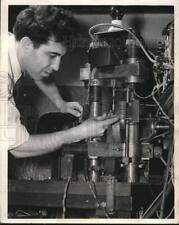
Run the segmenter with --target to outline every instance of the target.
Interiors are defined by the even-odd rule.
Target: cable
[[[155,71],[153,72],[154,76],[154,77],[157,87],[160,85],[162,85],[158,82],[157,77],[157,72]],[[158,89],[158,96],[160,96],[159,87]]]
[[[18,210],[15,212],[15,216],[18,216],[16,217],[21,216],[29,216],[30,218],[31,214],[27,212],[26,212],[23,210]],[[22,215],[17,215],[20,214]]]
[[[87,182],[90,188],[90,190],[95,200],[99,203],[97,197],[97,196],[91,185],[90,181],[89,180],[85,181]],[[94,181],[93,184],[94,186]]]
[[[65,218],[66,208],[66,201],[68,188],[71,180],[71,176],[70,178],[69,176],[67,182],[65,186],[64,193],[63,197],[62,204],[63,209],[62,218]]]
[[[114,24],[108,23],[100,23],[102,24],[98,24],[93,26],[89,29],[89,34],[93,41],[97,40],[95,39],[93,33],[92,35],[92,30],[93,30],[98,27],[103,26],[113,26],[124,30],[131,34],[137,41],[139,44],[139,45],[143,51],[146,56],[153,64],[156,63],[156,60],[150,57],[149,53],[146,50],[141,42],[133,32],[132,32],[128,29],[122,26]],[[151,52],[150,53],[151,55]]]
[[[150,50],[148,48],[148,51],[152,56],[154,59],[156,57],[154,53]]]
[[[135,88],[133,90],[135,96],[141,99],[146,99],[152,97],[152,93],[146,96],[140,96],[140,95],[136,93]]]
[[[149,135],[151,136],[145,137],[140,139],[140,141],[145,141],[146,140],[150,141],[155,139],[159,137],[161,137],[168,134],[169,132],[167,132],[169,131],[162,133],[153,137],[152,138],[153,134]]]
[[[163,84],[159,84],[157,83],[153,88],[150,94],[146,96],[140,96],[140,95],[136,93],[135,86],[134,85],[132,86],[133,90],[135,96],[141,99],[146,99],[151,97],[157,92],[159,92],[159,90],[162,86],[163,88]],[[156,89],[157,87],[157,90],[154,90],[154,87]]]
[[[165,179],[163,190],[162,200],[161,201],[160,214],[160,218],[163,218],[164,214],[165,203],[166,195],[166,191],[168,183],[169,171],[170,166],[172,157],[173,149],[174,145],[173,147],[173,133],[172,133],[170,141],[169,150],[168,154],[167,165]]]
[[[167,166],[167,164],[163,157],[161,156],[159,157],[161,161],[162,161],[165,166]]]
[[[169,115],[172,114],[173,114],[173,85],[170,84],[172,83],[170,83],[163,93],[160,99],[160,104],[162,105],[163,109],[166,109],[166,107],[169,111]],[[157,115],[158,115],[159,110],[158,108]]]
[[[96,192],[95,183],[92,181],[94,188],[95,189],[93,189],[89,180],[87,176],[85,176],[85,179],[89,186],[91,192],[95,200],[99,207],[101,205],[99,200],[98,200]],[[106,218],[110,218],[110,217],[106,211],[106,209],[107,208],[103,207]]]
[[[145,212],[143,213],[142,218],[146,218],[145,217],[150,210],[156,202],[161,196],[163,192],[164,191],[161,191],[151,204],[149,206]]]
[[[136,93],[135,88],[133,85],[133,91],[135,96],[141,99],[146,99],[152,97],[153,93],[151,91],[151,94],[150,94],[146,96],[140,96],[140,95]],[[157,89],[154,93],[154,94],[158,91]],[[162,87],[161,85],[160,87]]]
[[[162,133],[151,138],[150,141],[160,137],[162,137],[170,133],[168,132],[170,131],[165,131],[167,132]]]
[[[171,121],[169,117],[164,111],[162,107],[155,97],[154,95],[155,93],[155,89],[158,87],[156,86],[158,85],[154,86],[152,93],[152,97],[155,102],[163,114],[170,123],[173,127],[174,125],[172,121]]]
[[[160,206],[161,202],[161,195],[163,194],[163,190],[162,190],[150,205],[142,216],[142,218],[150,218],[155,214],[157,210]],[[171,180],[170,178],[167,184],[168,184],[166,191],[166,197],[170,192],[171,190],[173,185],[172,184]]]
[[[174,125],[173,123],[172,120],[170,120],[169,116],[165,113],[162,107],[153,94],[152,97],[155,102],[165,117],[170,123],[173,127]]]
[[[171,177],[173,185],[174,187],[174,152],[171,160],[171,168],[170,169]]]
[[[166,219],[168,219],[172,214],[174,210],[174,205],[173,207],[169,213],[165,218]]]

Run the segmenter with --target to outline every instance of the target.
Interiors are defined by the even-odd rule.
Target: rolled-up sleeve
[[[21,124],[20,118],[20,114],[18,110],[15,105],[14,100],[12,97],[8,102],[8,141],[9,145],[8,149],[10,150],[15,148],[22,144],[28,140],[30,135],[29,134],[27,130],[23,124]]]

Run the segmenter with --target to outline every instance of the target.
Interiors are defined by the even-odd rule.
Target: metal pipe
[[[115,209],[115,200],[114,196],[115,188],[114,189],[115,185],[115,178],[113,176],[109,176],[107,180],[106,187],[106,210],[108,214],[114,213]]]
[[[99,179],[99,175],[98,171],[99,167],[98,162],[98,158],[96,157],[92,157],[94,158],[89,158],[89,165],[90,163],[89,168],[89,177],[90,181],[97,182]]]
[[[129,121],[127,117],[126,122],[126,137],[125,152],[125,157],[128,157],[129,153]],[[126,103],[128,104],[130,100],[130,86],[128,86],[126,92]]]
[[[139,127],[138,123],[130,123],[129,126],[129,157],[134,158],[138,158],[139,156],[139,140],[138,142],[139,136]]]
[[[90,117],[96,117],[102,114],[102,110],[101,103],[99,102],[92,102],[90,106]]]
[[[90,117],[97,117],[101,115],[102,115],[102,102],[101,104],[102,98],[102,81],[98,79],[92,79],[94,80],[90,80]],[[99,180],[98,161],[98,157],[92,157],[94,158],[89,158],[89,179],[94,182],[96,182]],[[96,142],[100,139],[99,137],[97,138],[92,138],[91,141]]]
[[[126,129],[125,127],[126,131],[126,139],[125,148],[125,152],[124,156],[127,157],[129,156],[129,122],[130,121],[126,120]]]
[[[133,183],[138,181],[138,177],[137,173],[138,167],[139,149],[139,145],[138,141],[139,135],[139,130],[138,123],[130,123],[129,126],[129,157],[130,161],[128,167],[128,182],[132,182]]]
[[[102,113],[102,102],[101,104],[102,98],[102,83],[101,81],[97,79],[94,79],[90,81],[90,117],[96,117],[101,115]]]
[[[115,102],[116,98],[115,100],[116,96],[116,80],[112,80],[111,82],[112,86],[112,112],[115,113],[115,106],[116,106]]]

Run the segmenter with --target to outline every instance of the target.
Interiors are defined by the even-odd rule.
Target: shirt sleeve
[[[21,124],[20,118],[20,114],[18,110],[15,105],[15,103],[13,98],[12,96],[10,100],[8,100],[8,141],[9,145],[8,149],[10,150],[15,148],[22,144],[28,140],[30,135],[29,134],[27,130],[24,125]]]

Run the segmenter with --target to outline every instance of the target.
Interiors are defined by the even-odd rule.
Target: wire
[[[97,197],[97,196],[91,185],[90,181],[89,180],[85,181],[87,182],[90,188],[92,194],[95,200],[99,203]],[[96,185],[94,183],[93,181],[93,185]]]
[[[162,161],[165,166],[167,166],[167,164],[163,157],[161,156],[159,157],[161,161]]]
[[[133,90],[135,96],[141,99],[146,99],[151,97],[157,92],[159,92],[159,90],[162,86],[163,88],[163,84],[160,84],[156,83],[156,84],[153,88],[150,94],[146,96],[140,96],[140,95],[136,93],[135,86],[134,85],[132,86]],[[154,87],[156,89],[157,87],[157,90],[154,90]]]
[[[170,123],[173,127],[174,125],[172,121],[171,121],[169,117],[164,111],[162,107],[155,97],[154,95],[155,93],[155,89],[157,88],[157,84],[156,86],[154,86],[152,93],[152,97],[155,102],[163,114]],[[161,84],[159,87],[162,86]]]
[[[149,206],[144,213],[143,212],[142,218],[149,218],[151,217],[147,217],[145,216],[149,213],[150,215],[149,211],[153,208],[151,207],[154,207],[154,204],[158,204],[155,202],[159,201],[159,200],[161,197],[163,193],[163,190],[162,190],[153,201]],[[171,178],[170,178],[167,184],[170,184],[171,180]]]
[[[169,116],[165,113],[162,107],[155,97],[154,94],[152,97],[155,102],[165,117],[170,123],[173,127],[174,125],[173,123],[172,120],[170,120]]]
[[[154,140],[155,139],[166,135],[169,134],[169,131],[165,131],[167,132],[162,133],[151,138],[150,140]]]
[[[143,213],[142,218],[146,217],[145,216],[153,206],[156,202],[161,196],[163,192],[164,191],[161,191],[151,204],[149,206],[145,212]]]
[[[157,88],[160,84],[157,79],[157,72],[155,71],[153,72],[155,81],[157,86]],[[158,96],[160,96],[159,87],[158,89]]]
[[[140,96],[140,95],[136,93],[135,88],[133,85],[133,91],[135,96],[141,99],[146,99],[152,97],[153,93],[151,91],[151,94],[150,94],[146,96]],[[154,94],[158,91],[157,89],[154,93]]]
[[[148,51],[152,56],[154,59],[156,57],[154,53],[150,50],[148,48]]]
[[[86,175],[85,178],[85,179],[89,186],[91,192],[95,200],[99,207],[101,205],[99,200],[98,200],[96,192],[95,183],[92,181],[94,188],[95,189],[92,188],[91,183],[87,177]],[[107,218],[111,218],[110,217],[106,211],[106,208],[104,207],[103,206],[105,215]]]
[[[170,86],[166,87],[166,89],[161,97],[160,102],[160,103],[164,109],[167,108],[172,112],[168,114],[174,113],[170,110],[173,110],[173,85],[168,85]],[[157,115],[158,115],[159,110],[158,108]]]
[[[166,219],[170,217],[172,214],[174,210],[174,205],[173,207],[167,216],[165,217]]]
[[[18,210],[15,212],[15,216],[31,216],[31,214],[22,210]],[[20,214],[22,215],[17,215]]]
[[[66,208],[66,201],[68,188],[71,180],[71,176],[70,178],[69,176],[67,182],[65,186],[64,193],[63,197],[62,204],[63,209],[62,218],[65,218]]]
[[[146,99],[152,97],[152,93],[146,96],[140,96],[140,95],[136,93],[135,88],[133,90],[135,96],[141,99]]]
[[[173,185],[174,187],[174,152],[171,160],[171,168],[170,169],[171,177]]]
[[[156,214],[157,218],[160,218],[160,214],[159,216],[160,211],[158,210],[157,209]]]
[[[173,147],[173,132],[170,140],[170,142],[168,156],[167,162],[167,166],[166,171],[164,184],[162,197],[160,211],[160,218],[163,218],[165,205],[166,196],[166,192],[168,183],[169,171],[172,157],[173,149],[174,145]]]
[[[141,42],[133,32],[132,32],[128,29],[122,26],[114,24],[108,23],[100,23],[102,24],[98,24],[93,26],[89,29],[89,34],[93,41],[97,40],[95,39],[93,33],[92,35],[92,30],[93,30],[98,27],[103,26],[113,26],[124,30],[131,34],[137,41],[139,44],[139,45],[143,51],[146,56],[153,64],[156,63],[156,60],[150,57],[149,53],[146,50]],[[151,55],[151,52],[150,53]]]
[[[150,141],[160,137],[164,137],[163,136],[168,134],[169,132],[168,131],[163,133],[162,133],[153,137],[152,136],[152,135],[147,138],[148,137],[144,138],[139,139],[141,140],[150,140]]]

